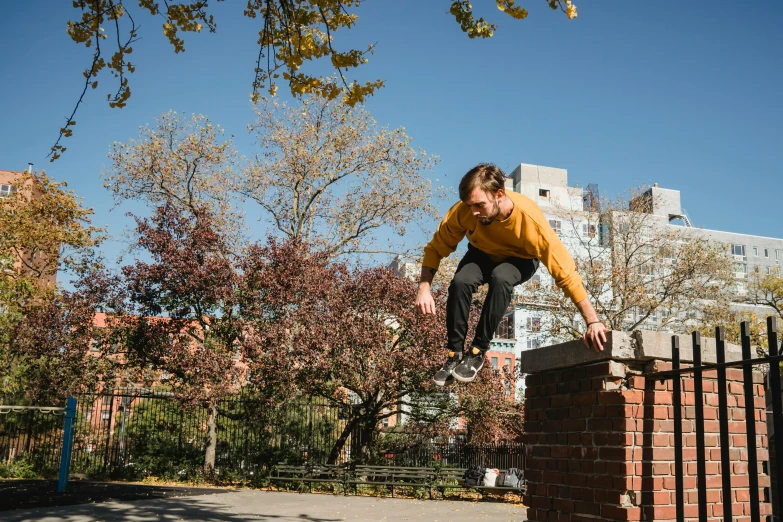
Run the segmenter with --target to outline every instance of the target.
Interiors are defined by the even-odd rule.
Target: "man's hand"
[[[422,266],[419,286],[416,301],[416,307],[419,312],[426,315],[435,315],[436,311],[435,307],[435,303],[430,290],[433,279],[436,272],[436,269],[430,267]]]
[[[435,315],[436,310],[435,303],[430,290],[428,286],[421,285],[419,288],[416,300],[416,307],[419,312],[426,315],[428,314]]]
[[[583,343],[589,348],[593,348],[597,352],[603,351],[603,346],[608,341],[605,332],[608,331],[602,323],[598,322],[589,325],[583,336]]]

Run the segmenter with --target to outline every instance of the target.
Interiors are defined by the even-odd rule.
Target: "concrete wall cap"
[[[630,361],[671,360],[672,332],[638,331],[633,332],[617,331],[607,331],[607,342],[600,353],[587,348],[582,341],[578,340],[522,351],[519,358],[521,373],[528,374],[589,364],[609,360]],[[702,364],[717,363],[715,338],[701,337],[702,353]],[[690,363],[693,359],[693,345],[691,335],[678,335],[680,344],[680,357],[682,362]],[[726,361],[741,360],[741,347],[726,342]]]

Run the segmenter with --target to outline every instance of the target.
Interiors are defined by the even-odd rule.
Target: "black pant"
[[[465,338],[467,333],[469,313],[473,294],[481,283],[488,283],[488,291],[471,346],[476,346],[485,351],[489,348],[490,342],[511,301],[514,287],[532,278],[539,265],[539,259],[526,259],[511,257],[496,263],[485,253],[469,244],[468,251],[459,264],[449,288],[446,311],[447,317],[448,351],[463,352]]]

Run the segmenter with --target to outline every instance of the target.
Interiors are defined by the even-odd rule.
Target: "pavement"
[[[243,521],[296,522],[377,521],[401,521],[460,522],[490,520],[495,522],[510,521],[526,521],[526,509],[518,504],[484,501],[456,500],[423,500],[318,494],[210,488],[167,487],[110,483],[95,483],[81,484],[73,482],[68,485],[74,495],[73,499],[80,498],[83,503],[53,505],[37,504],[37,508],[0,511],[0,521],[7,522],[89,522],[106,521],[158,522],[180,520],[196,522],[236,522]],[[97,491],[105,484],[104,495],[89,497],[80,494],[75,488],[82,487],[86,491]],[[0,496],[7,498],[8,490],[0,482]],[[113,494],[115,498],[110,498],[105,494]],[[121,486],[133,486],[126,489]]]

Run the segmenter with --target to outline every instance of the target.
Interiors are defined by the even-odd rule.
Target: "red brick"
[[[697,459],[697,450],[698,449],[689,447],[690,448],[685,448],[681,451],[683,451],[682,455],[683,461],[687,463],[687,462],[694,461]]]
[[[713,420],[718,419],[718,409],[713,407],[704,407],[703,410],[703,418],[707,420]]]
[[[551,408],[559,408],[572,405],[572,399],[570,395],[564,395],[557,395],[551,398]]]
[[[667,475],[671,473],[672,468],[670,464],[666,463],[652,463],[652,471],[654,475]]]
[[[729,411],[729,415],[732,420],[737,421],[745,421],[746,417],[746,414],[744,409],[735,408],[730,410]]]
[[[628,507],[608,505],[601,505],[601,517],[612,520],[627,521],[641,521],[641,508],[637,507]]]
[[[580,431],[584,431],[586,428],[586,419],[564,419],[563,422],[563,430],[569,432]]]
[[[590,502],[594,499],[594,490],[591,488],[577,488],[573,487],[575,488],[571,488],[571,495],[572,499]]]
[[[644,506],[644,513],[646,518],[655,520],[676,519],[676,506]]]
[[[747,475],[743,476],[731,475],[731,484],[732,488],[743,487],[748,487],[749,483],[749,478]]]
[[[729,393],[739,394],[743,394],[744,392],[743,384],[741,383],[735,382],[731,382],[727,384],[729,388]]]
[[[573,396],[573,404],[578,405],[596,404],[596,394],[593,392],[581,392]]]
[[[668,408],[664,406],[653,406],[652,409],[652,417],[655,419],[665,419],[669,418],[668,412]]]
[[[629,419],[614,420],[612,426],[614,430],[626,432],[634,432],[638,430],[642,430],[645,422],[641,420]]]
[[[615,489],[623,491],[628,490],[638,491],[642,489],[645,482],[643,478],[639,476],[633,477],[616,477],[613,482],[613,486]]]
[[[646,392],[644,399],[645,403],[648,404],[668,405],[673,404],[673,395],[671,392],[659,391],[652,392]]]
[[[746,433],[746,426],[744,422],[735,422],[729,421],[728,424],[729,432],[732,433]]]
[[[570,449],[572,449],[567,446],[555,446],[551,448],[551,457],[556,458],[569,458]]]
[[[646,491],[642,493],[642,504],[667,505],[671,503],[673,498],[674,494],[669,491]]]
[[[641,404],[644,400],[644,392],[637,390],[623,390],[621,393],[624,399],[626,404]]]
[[[711,476],[707,476],[705,482],[707,488],[722,488],[722,475],[713,475]]]
[[[543,496],[533,496],[531,503],[531,507],[535,508],[544,509],[550,509],[551,505],[551,499],[547,497]]]
[[[634,471],[634,462],[627,462],[607,462],[607,473],[614,476],[619,476],[632,475]]]
[[[726,374],[727,380],[732,381],[743,381],[744,379],[743,371],[741,369],[731,368],[726,368]]]
[[[597,503],[592,503],[577,501],[574,507],[576,513],[600,516],[601,505]]]
[[[563,474],[556,472],[544,472],[543,477],[543,482],[550,484],[563,484]]]
[[[717,489],[708,489],[706,492],[706,496],[707,502],[712,503],[716,503],[721,501],[721,491]]]
[[[720,433],[720,426],[719,421],[713,420],[704,420],[704,429],[705,433]]]
[[[553,505],[554,509],[560,512],[569,513],[574,513],[574,501],[570,500],[560,499],[555,499]]]
[[[705,401],[704,403],[709,406],[719,406],[719,398],[717,394],[706,394],[705,397]]]
[[[598,404],[622,404],[626,401],[623,395],[618,389],[613,391],[606,391],[598,392]],[[636,393],[642,393],[641,391]]]
[[[574,473],[569,473],[565,475],[564,483],[570,486],[584,486],[586,483],[586,475]]]
[[[621,448],[607,447],[603,447],[599,449],[599,458],[603,460],[621,461],[625,461],[631,459],[633,454],[632,453],[631,448]]]
[[[649,455],[649,458],[644,458],[644,460],[663,461],[671,461],[675,459],[675,448],[652,448],[650,452],[645,452],[645,456]]]
[[[635,375],[628,378],[629,388],[636,389],[645,390],[646,381],[644,376]]]
[[[607,419],[597,418],[587,419],[587,429],[590,431],[611,431],[613,428],[613,421]]]

